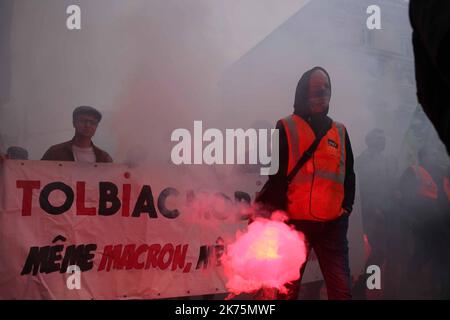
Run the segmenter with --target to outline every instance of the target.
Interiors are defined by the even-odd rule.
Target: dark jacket
[[[75,161],[72,149],[73,140],[52,146],[47,150],[41,160],[54,161]],[[92,142],[92,146],[96,157],[96,162],[101,163],[109,163],[113,161],[110,155],[106,152],[96,146]]]
[[[439,136],[446,146],[448,154],[450,155],[450,98],[449,94],[450,88],[450,1],[438,0],[410,0],[410,19],[413,30],[413,45],[415,60],[415,70],[417,89],[417,97],[426,114],[434,126]]]

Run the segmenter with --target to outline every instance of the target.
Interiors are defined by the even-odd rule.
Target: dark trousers
[[[312,248],[315,251],[326,285],[329,300],[342,300],[351,299],[351,280],[349,264],[348,243],[347,238],[348,222],[349,218],[348,215],[344,215],[335,220],[327,222],[322,222],[298,220],[290,220],[288,223],[294,225],[296,229],[305,235],[305,239],[308,258]],[[279,296],[280,299],[296,299],[298,295],[302,278],[306,267],[307,259],[300,269],[300,279],[292,283],[287,285],[288,290],[288,294]]]

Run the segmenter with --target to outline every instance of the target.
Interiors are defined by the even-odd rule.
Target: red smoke
[[[262,218],[258,218],[248,226],[246,233],[239,232],[237,233],[235,242],[227,246],[227,251],[222,258],[225,274],[227,280],[226,287],[232,294],[237,295],[244,292],[252,292],[264,287],[267,288],[276,288],[282,292],[286,292],[285,284],[299,278],[299,270],[306,258],[306,253],[303,235],[280,220],[280,215],[276,212],[276,217],[272,216],[272,220]]]

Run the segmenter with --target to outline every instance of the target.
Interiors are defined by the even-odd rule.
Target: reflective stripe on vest
[[[304,165],[293,179],[288,190],[288,214],[294,219],[316,220],[321,221],[331,220],[338,217],[342,212],[341,206],[344,194],[345,166],[345,127],[337,122],[333,122],[332,127],[322,139],[313,157],[309,160]],[[316,137],[309,124],[300,117],[296,115],[292,115],[282,120],[284,125],[287,137],[289,149],[288,172],[291,172],[293,168],[303,154],[309,147]]]
[[[438,189],[436,184],[431,176],[422,166],[418,166],[414,165],[412,168],[418,181],[419,181],[419,188],[418,192],[423,196],[432,199],[437,199],[438,197]]]

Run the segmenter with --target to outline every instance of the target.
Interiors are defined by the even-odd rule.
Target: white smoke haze
[[[39,2],[27,0],[13,3],[11,29],[11,93],[2,107],[2,126],[3,144],[20,144],[29,150],[31,159],[39,159],[48,146],[72,137],[71,112],[75,106],[83,104],[93,105],[105,114],[94,141],[109,151],[118,163],[133,157],[144,163],[168,163],[171,148],[170,133],[177,128],[192,128],[194,120],[202,120],[206,127],[223,129],[228,128],[250,127],[258,120],[269,122],[273,127],[276,120],[291,113],[296,84],[302,73],[316,64],[323,66],[330,72],[333,88],[330,115],[348,127],[356,154],[364,149],[364,135],[374,127],[383,123],[396,144],[407,129],[402,127],[395,133],[392,113],[406,99],[396,84],[395,69],[389,67],[392,59],[385,55],[365,55],[345,49],[345,45],[360,37],[369,37],[365,28],[365,11],[355,19],[362,24],[348,25],[344,22],[331,19],[330,14],[342,15],[344,7],[364,9],[364,3],[346,0],[339,6],[331,1],[217,1],[188,0],[180,1],[135,0],[131,1],[78,1],[82,11],[82,31],[68,31],[65,27],[65,9],[70,1],[43,0]],[[405,5],[395,29],[408,30]],[[323,16],[295,16],[311,7],[317,7],[314,12],[323,12]],[[411,86],[408,100],[415,101],[415,92]],[[378,80],[374,75],[383,72],[383,78]],[[386,72],[378,71],[387,65]],[[354,17],[359,12],[352,8]]]
[[[215,128],[222,120],[216,118],[214,98],[217,80],[225,67],[251,47],[305,1],[287,1],[282,5],[269,1],[219,1],[214,4],[210,1],[150,1],[146,0],[120,1],[78,1],[82,11],[82,30],[71,32],[65,29],[65,9],[70,1],[45,0],[40,2],[30,1],[14,2],[12,11],[11,46],[14,53],[11,60],[12,70],[10,99],[6,104],[2,134],[7,135],[10,142],[28,147],[32,158],[40,159],[47,146],[71,137],[73,130],[71,126],[71,113],[74,107],[81,104],[90,104],[101,110],[105,116],[95,140],[111,152],[117,161],[122,161],[129,150],[138,149],[150,154],[150,158],[166,159],[170,149],[170,133],[174,128],[191,127],[194,119],[201,119]]]

